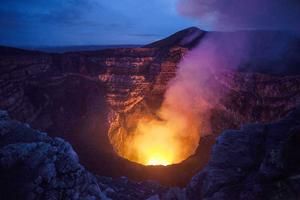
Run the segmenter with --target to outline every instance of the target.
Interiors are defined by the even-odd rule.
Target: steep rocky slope
[[[8,111],[12,118],[29,123],[35,128],[47,131],[52,136],[60,136],[71,142],[85,166],[101,175],[118,176],[125,175],[138,180],[155,179],[167,184],[177,184],[184,185],[190,178],[194,174],[205,166],[209,158],[211,147],[217,135],[224,130],[230,128],[237,128],[242,124],[248,122],[268,122],[276,120],[284,116],[299,104],[300,92],[299,76],[297,70],[300,51],[297,45],[297,38],[289,37],[281,33],[256,33],[254,39],[258,45],[263,40],[270,38],[280,42],[282,38],[287,38],[294,44],[289,51],[276,62],[264,63],[265,69],[280,66],[286,66],[284,76],[257,73],[257,63],[249,63],[255,68],[236,70],[229,69],[218,75],[213,75],[211,81],[227,94],[207,117],[206,123],[211,127],[212,134],[202,139],[196,154],[181,164],[167,167],[144,167],[119,158],[114,152],[109,142],[109,138],[116,141],[129,134],[131,129],[136,125],[136,119],[145,115],[153,116],[156,110],[160,106],[169,81],[175,76],[179,61],[187,52],[204,38],[211,33],[205,33],[195,28],[191,28],[178,33],[166,39],[141,48],[125,48],[86,52],[73,52],[61,54],[53,54],[15,49],[6,47],[0,48],[0,108]],[[269,48],[261,46],[262,52],[256,52],[254,60],[261,61],[261,56]],[[235,33],[226,33],[227,38],[235,38]]]
[[[40,113],[41,109],[37,105],[33,105],[30,101],[29,97],[25,93],[25,89],[24,85],[31,76],[39,75],[44,72],[48,71],[52,64],[52,60],[51,56],[43,53],[37,52],[28,51],[5,47],[0,48],[1,53],[0,60],[0,102],[0,107],[7,110],[14,115],[19,119],[25,120],[29,122],[32,122],[36,116]]]
[[[297,109],[282,120],[269,124],[256,123],[243,126],[240,130],[228,130],[221,134],[213,148],[212,157],[205,169],[193,177],[191,181],[184,189],[163,187],[154,182],[133,182],[124,177],[117,179],[96,176],[87,171],[80,163],[77,155],[69,143],[59,138],[50,138],[46,133],[34,130],[28,125],[10,119],[5,111],[0,111],[0,198],[9,199],[114,199],[119,200],[124,199],[132,200],[149,199],[162,200],[225,199],[288,199],[295,200],[300,198],[299,159],[299,142],[300,109]]]
[[[0,167],[1,173],[1,198],[6,199],[54,199],[63,198],[74,199],[83,198],[88,199],[97,197],[101,198],[103,195],[97,183],[96,178],[86,171],[78,162],[78,158],[76,154],[73,150],[70,144],[61,139],[57,138],[53,139],[48,137],[46,133],[32,130],[28,125],[22,124],[15,121],[10,121],[5,112],[1,111],[0,115],[1,133]]]
[[[252,200],[269,199],[288,199],[295,200],[300,198],[300,194],[299,190],[300,184],[300,179],[299,175],[300,171],[299,153],[300,135],[300,110],[299,108],[280,121],[268,124],[251,124],[245,125],[239,130],[228,130],[224,132],[218,138],[213,148],[212,155],[207,167],[193,178],[187,188],[187,192],[189,199],[246,199]]]
[[[145,199],[153,195],[163,193],[166,189],[153,182],[137,183],[130,181],[126,178],[114,179],[103,177],[96,177],[86,170],[79,162],[78,156],[70,144],[60,138],[50,138],[46,133],[34,130],[28,125],[10,119],[5,111],[0,111],[0,192],[1,198],[6,200],[13,199],[85,199],[89,200],[94,199],[109,200],[108,195],[114,199]]]
[[[202,38],[205,36],[206,32],[198,29],[197,27],[192,27],[185,29],[178,32],[166,38],[152,43],[144,46],[144,47],[149,48],[164,48],[179,47],[188,48],[190,49],[198,45]]]

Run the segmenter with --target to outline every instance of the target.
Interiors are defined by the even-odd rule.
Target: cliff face
[[[228,71],[221,74],[217,79],[227,93],[221,100],[221,108],[213,111],[211,119],[212,129],[212,133],[217,133],[223,130],[231,128],[238,128],[240,125],[251,122],[270,122],[281,118],[300,103],[299,89],[300,77],[298,76],[289,76],[283,77],[254,73],[243,73]],[[224,119],[216,115],[221,115],[226,118]]]
[[[239,128],[243,124],[251,122],[269,122],[280,119],[299,104],[300,96],[300,79],[298,76],[284,77],[273,76],[254,73],[236,72],[228,70],[211,78],[215,85],[227,95],[222,98],[218,105],[211,110],[204,123],[204,127],[209,127],[212,134],[201,139],[196,154],[174,168],[176,172],[185,171],[187,175],[180,175],[181,180],[186,180],[199,170],[203,168],[209,159],[210,149],[214,142],[215,138],[218,134],[227,129]],[[109,97],[109,104],[112,108],[110,112],[110,120],[109,135],[111,139],[116,145],[114,146],[116,151],[120,150],[119,154],[122,154],[122,148],[131,130],[135,129],[138,119],[149,116],[155,118],[155,112],[167,87],[159,81],[147,82],[148,90],[143,89],[143,87],[137,88],[131,86],[126,89],[134,88],[134,92],[140,91],[136,102],[130,102],[133,97],[125,97],[120,98],[117,88],[123,88],[128,86],[118,79],[110,79],[108,84],[111,89],[107,93]],[[168,71],[168,75],[174,76],[176,71],[176,65],[169,65]],[[154,176],[165,183],[178,181],[171,178],[172,181],[166,180],[157,176]],[[162,92],[158,99],[155,88],[160,88]],[[166,82],[170,80],[169,76],[164,79]],[[166,171],[167,176],[171,177],[173,176]],[[159,102],[153,103],[153,99]],[[184,184],[179,180],[178,184]],[[134,86],[144,85],[141,83]],[[118,104],[118,108],[113,106]],[[208,129],[202,130],[207,131]]]
[[[164,50],[157,50],[157,53],[151,57],[142,58],[140,57],[136,58],[132,63],[126,63],[121,60],[116,60],[116,64],[108,67],[104,74],[99,75],[99,78],[106,87],[106,97],[109,107],[111,108],[109,118],[109,135],[110,139],[114,145],[116,151],[122,155],[122,148],[124,148],[124,143],[130,134],[130,130],[134,130],[137,124],[137,121],[143,117],[153,114],[159,106],[162,101],[165,90],[166,91],[168,83],[176,74],[177,65],[183,55],[187,50],[183,48],[178,47]],[[141,51],[149,51],[149,49],[144,49]],[[123,70],[120,74],[120,68]],[[122,67],[119,68],[118,65]]]
[[[45,54],[37,52],[24,51],[16,49],[2,47],[4,48],[0,48],[1,53],[0,60],[0,107],[7,110],[20,120],[25,120],[31,123],[41,110],[38,105],[33,105],[28,96],[26,95],[25,86],[28,82],[30,77],[40,74],[44,72],[48,71],[52,64],[52,60],[50,55]]]
[[[225,94],[217,105],[208,112],[201,132],[210,133],[215,135],[226,129],[237,128],[244,123],[255,122],[270,122],[281,118],[300,103],[300,76],[291,76],[281,77],[254,73],[226,70],[216,74],[212,74],[210,78],[211,84],[207,84],[207,90],[214,90]],[[169,81],[175,76],[177,67],[176,61],[167,61],[162,63],[160,67],[160,73],[153,79],[147,79],[147,74],[143,74],[137,75],[133,73],[119,75],[115,74],[113,70],[108,70],[104,75],[100,75],[100,79],[107,85],[107,100],[111,109],[109,121],[110,122],[109,135],[111,140],[115,144],[115,148],[122,156],[122,148],[126,142],[126,138],[136,127],[138,120],[144,117],[149,117],[156,118],[155,113],[161,102]],[[171,52],[182,53],[183,49],[171,49]],[[171,57],[175,58],[171,53]]]
[[[250,70],[225,70],[221,73],[212,75],[211,82],[227,94],[211,111],[206,120],[207,126],[212,134],[202,139],[195,155],[191,157],[180,165],[172,166],[162,169],[157,169],[160,173],[153,173],[154,169],[149,170],[141,166],[137,166],[129,162],[116,157],[108,140],[113,141],[115,151],[119,152],[124,140],[136,126],[137,119],[147,116],[153,117],[162,102],[164,94],[171,79],[175,77],[178,64],[184,55],[207,34],[197,29],[189,29],[185,31],[160,42],[141,48],[126,49],[122,48],[88,52],[78,52],[59,54],[50,54],[38,52],[25,51],[9,48],[2,48],[0,56],[0,108],[8,111],[13,118],[30,123],[35,128],[48,131],[51,136],[62,136],[72,143],[85,165],[99,173],[115,176],[126,175],[138,179],[156,179],[169,184],[182,184],[187,182],[192,175],[204,167],[209,158],[210,150],[216,136],[225,129],[232,128],[237,128],[242,124],[248,122],[268,122],[276,120],[284,116],[299,104],[300,94],[300,77],[296,75],[277,76],[258,73]],[[173,172],[181,175],[176,177],[172,176]],[[121,165],[126,167],[111,167]],[[187,172],[181,174],[182,169]],[[298,55],[296,50],[294,55]]]

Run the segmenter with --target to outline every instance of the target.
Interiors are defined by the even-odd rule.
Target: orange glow
[[[131,128],[126,134],[122,135],[122,130],[120,130],[122,137],[112,137],[111,141],[115,146],[119,155],[131,161],[146,165],[165,165],[163,166],[179,163],[193,155],[198,146],[200,138],[200,131],[201,121],[199,117],[199,110],[203,110],[206,111],[207,105],[200,99],[194,96],[187,98],[186,94],[189,90],[182,86],[169,88],[165,99],[161,107],[155,115],[136,115],[140,119],[133,118],[130,120],[137,123],[135,127]]]
[[[193,154],[198,144],[199,140],[199,134],[192,134],[198,130],[197,126],[193,127],[190,120],[181,118],[177,116],[176,118],[171,118],[172,120],[142,119],[139,122],[136,129],[132,135],[127,141],[126,150],[124,157],[132,161],[137,162],[144,165],[161,165],[165,166],[178,163],[184,160],[188,157]]]
[[[174,130],[163,122],[155,121],[146,122],[148,121],[141,121],[138,125],[134,138],[132,142],[133,147],[138,153],[138,161],[143,164],[150,165],[170,165],[176,161],[177,153],[177,149],[180,148],[179,144],[172,136],[172,132]]]

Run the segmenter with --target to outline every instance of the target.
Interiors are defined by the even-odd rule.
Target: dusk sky
[[[192,26],[197,26],[204,30],[255,30],[259,29],[292,30],[300,30],[298,19],[300,18],[300,0],[200,0],[1,0],[0,9],[0,45],[17,46],[46,46],[81,45],[137,44],[145,44],[165,37],[179,30]]]
[[[176,0],[2,0],[0,6],[0,44],[12,46],[24,46],[28,45],[32,46],[47,45],[53,46],[60,45],[71,45],[132,44],[145,44],[160,39],[184,28],[196,25],[196,22],[191,19],[181,16],[176,9]]]

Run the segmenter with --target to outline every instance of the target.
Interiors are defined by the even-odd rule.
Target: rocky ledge
[[[216,143],[213,148],[212,155],[207,167],[193,178],[187,188],[187,193],[190,199],[195,199],[218,200],[222,199],[226,200],[239,199],[255,200],[266,199],[300,199],[300,108],[291,113],[285,118],[277,122],[266,124],[251,124],[243,126],[240,130],[229,130],[222,133],[218,138]]]
[[[79,162],[78,156],[69,143],[60,138],[50,138],[46,133],[34,130],[27,124],[24,124],[17,121],[10,120],[6,111],[0,111],[0,193],[1,199],[84,199],[88,200],[99,199],[145,199],[156,194],[164,192],[164,188],[153,182],[138,183],[129,181],[127,178],[114,179],[95,176],[86,170]]]
[[[28,125],[10,119],[5,111],[0,111],[0,196],[4,199],[126,199],[170,200],[199,199],[225,199],[256,199],[300,199],[300,189],[300,109],[298,108],[280,121],[268,124],[259,123],[246,125],[239,130],[229,130],[222,133],[218,138],[213,148],[211,159],[205,169],[194,176],[190,183],[184,189],[163,187],[152,181],[140,182],[133,182],[124,177],[116,179],[96,176],[87,171],[80,163],[77,155],[69,143],[59,138],[50,138],[47,134],[33,129]]]

